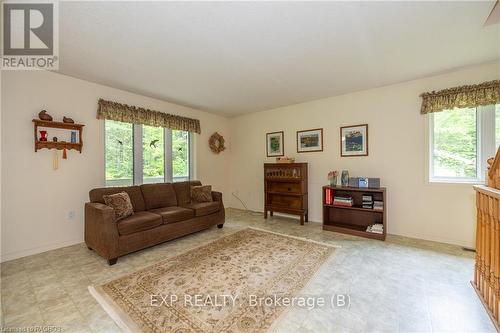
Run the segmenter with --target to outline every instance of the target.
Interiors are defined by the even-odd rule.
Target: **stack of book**
[[[341,206],[352,207],[354,202],[353,201],[352,197],[346,196],[334,196],[333,205],[336,206]]]
[[[332,205],[333,203],[334,192],[333,189],[327,188],[325,191],[325,204],[328,205]]]
[[[374,206],[373,197],[374,196],[370,195],[363,194],[362,199],[362,208],[373,209]]]
[[[376,210],[382,211],[383,209],[383,201],[374,201],[373,209]]]
[[[380,234],[383,234],[383,224],[377,223],[378,224],[374,224],[367,227],[366,231],[368,232]]]

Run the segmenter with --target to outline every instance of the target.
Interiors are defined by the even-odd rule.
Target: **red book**
[[[327,189],[327,200],[326,204],[331,205],[333,202],[333,191],[331,189]]]

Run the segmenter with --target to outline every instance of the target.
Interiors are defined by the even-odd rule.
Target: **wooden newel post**
[[[476,290],[494,323],[499,331],[500,323],[500,147],[497,152],[496,157],[488,160],[489,167],[488,172],[488,186],[474,186],[476,193],[477,218],[476,235],[476,257],[474,279],[473,283]]]

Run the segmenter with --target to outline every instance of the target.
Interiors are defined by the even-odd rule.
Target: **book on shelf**
[[[373,209],[373,197],[372,195],[364,194],[362,196],[362,206],[360,207],[367,209]]]
[[[339,206],[343,206],[352,207],[354,203],[354,202],[352,197],[334,196],[333,203],[333,205]]]
[[[384,231],[383,224],[379,223],[375,223],[377,224],[373,224],[367,227],[366,231],[368,232],[380,234],[383,234]]]
[[[363,202],[373,202],[373,197],[374,196],[370,195],[363,194],[362,199]]]
[[[383,210],[384,206],[383,201],[374,201],[373,205],[373,209],[376,210]]]
[[[327,188],[325,191],[325,204],[330,205],[334,204],[333,203],[334,194],[334,190],[330,188]]]

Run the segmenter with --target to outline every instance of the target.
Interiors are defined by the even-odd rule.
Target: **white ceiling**
[[[500,24],[482,26],[494,5],[494,1],[454,2],[433,2],[141,2],[60,2],[60,72],[72,76],[157,98],[221,114],[232,115],[268,109],[418,78],[460,67],[500,59]]]

